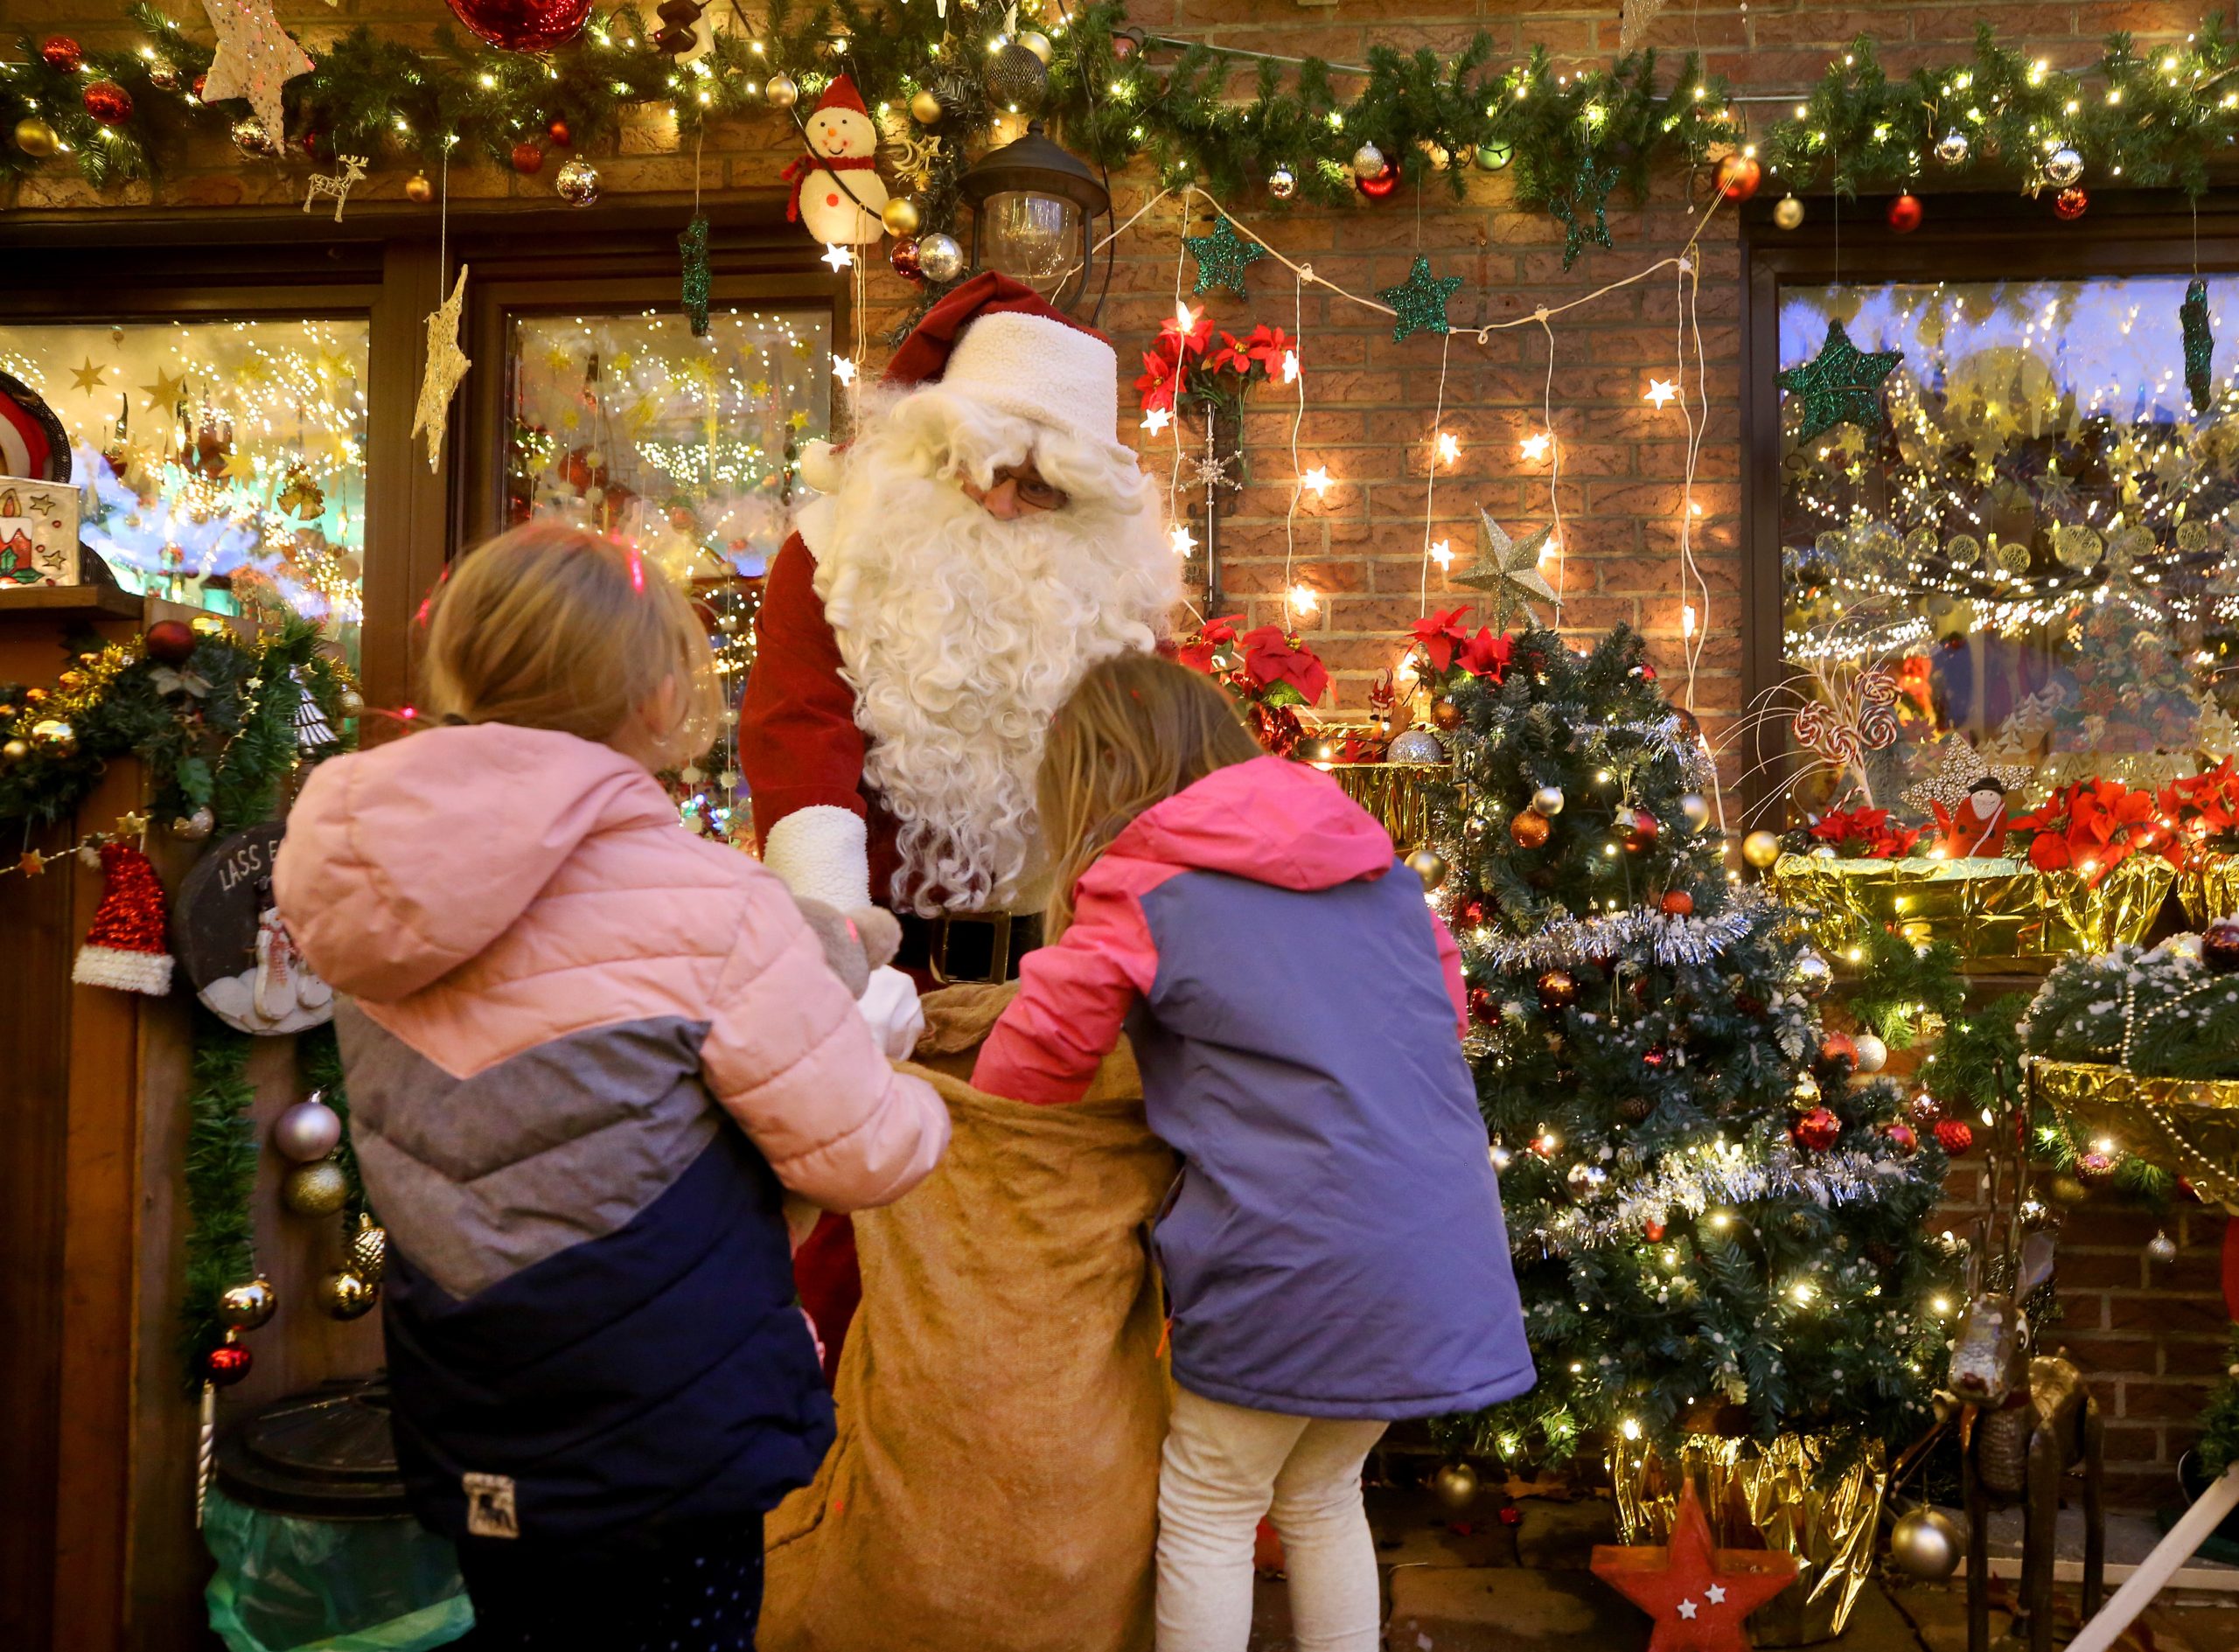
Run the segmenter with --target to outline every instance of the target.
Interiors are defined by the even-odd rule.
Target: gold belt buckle
[[[987,924],[991,928],[989,974],[970,978],[966,984],[1000,984],[1007,980],[1010,952],[1012,915],[1008,912],[987,914],[945,914],[933,921],[938,932],[928,961],[929,971],[938,985],[959,984],[951,973],[948,965],[949,940],[953,926],[965,923]]]

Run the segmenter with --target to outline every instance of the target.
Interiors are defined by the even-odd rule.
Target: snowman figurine
[[[843,73],[830,83],[804,122],[812,153],[795,159],[781,175],[793,185],[787,219],[802,223],[813,238],[827,245],[858,245],[877,240],[884,232],[881,216],[889,196],[875,167],[878,133],[852,80]]]

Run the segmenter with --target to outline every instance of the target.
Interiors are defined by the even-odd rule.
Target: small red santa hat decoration
[[[174,961],[167,947],[167,905],[164,892],[148,856],[137,847],[113,841],[101,847],[100,856],[104,873],[104,892],[73,967],[73,982],[161,997],[170,991]]]

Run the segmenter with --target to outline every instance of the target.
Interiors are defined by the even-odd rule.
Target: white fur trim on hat
[[[818,900],[843,912],[872,904],[869,894],[866,822],[844,806],[820,805],[803,808],[784,817],[772,826],[763,847],[763,863],[780,878],[797,898]]]
[[[1104,444],[1117,444],[1118,362],[1113,348],[1099,337],[1050,317],[999,311],[981,315],[964,330],[938,382],[943,389],[961,393],[987,406]]]
[[[172,957],[161,951],[144,951],[89,944],[80,947],[73,962],[72,979],[77,983],[161,997],[170,992],[174,964]]]

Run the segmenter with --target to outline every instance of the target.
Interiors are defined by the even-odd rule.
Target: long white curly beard
[[[828,543],[818,547],[815,586],[833,625],[868,746],[864,773],[898,822],[895,905],[924,913],[1007,910],[1037,868],[1034,783],[1050,719],[1090,663],[1121,652],[1151,648],[1179,594],[1177,571],[1146,479],[1128,457],[985,408],[933,386],[863,411],[847,455]],[[1070,495],[1064,509],[1001,522],[960,490],[959,475],[985,486],[994,470],[1032,456],[1043,477]]]

